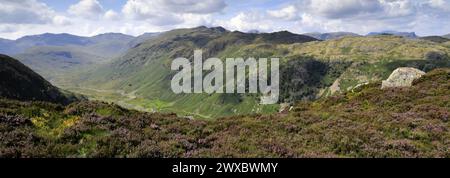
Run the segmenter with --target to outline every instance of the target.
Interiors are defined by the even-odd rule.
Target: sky
[[[0,38],[15,39],[27,35],[47,33],[68,33],[83,36],[92,36],[103,33],[116,32],[137,36],[146,32],[159,32],[179,28],[189,28],[203,25],[210,27],[221,26],[229,30],[270,32],[286,30],[296,33],[348,31],[363,34],[376,31],[394,31],[415,32],[419,35],[442,35],[450,33],[450,0],[0,0]]]

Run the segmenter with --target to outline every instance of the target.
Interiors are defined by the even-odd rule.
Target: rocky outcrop
[[[336,80],[335,81],[330,87],[330,89],[331,95],[332,95],[340,91],[340,81],[341,79],[339,78]]]
[[[281,103],[280,106],[279,113],[284,114],[289,113],[289,110],[290,112],[293,108],[293,107],[291,103]]]
[[[412,82],[416,79],[417,79],[421,77],[426,73],[422,71],[414,68],[405,67],[403,68],[399,68],[394,71],[389,77],[388,79],[383,81],[382,84],[382,89],[397,87],[408,87],[412,86]]]

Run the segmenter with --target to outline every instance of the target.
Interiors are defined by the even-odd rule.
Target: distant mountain
[[[102,34],[88,38],[91,44],[87,45],[84,46],[84,51],[101,56],[106,57],[114,57],[121,54],[129,49],[128,43],[135,39],[136,38],[132,36],[119,33],[105,33],[107,34]]]
[[[64,33],[62,34],[58,34],[44,33],[46,34],[37,35],[27,36],[20,38],[15,41],[18,46],[26,48],[28,47],[37,46],[56,46],[75,45],[82,45],[80,46],[91,44],[91,42],[88,37],[83,37]]]
[[[118,33],[108,33],[95,36],[91,37],[87,37],[79,36],[68,34],[58,34],[44,33],[46,34],[37,35],[25,36],[16,40],[0,40],[0,51],[7,54],[12,55],[18,54],[23,52],[32,47],[41,46],[67,46],[86,47],[86,50],[103,54],[107,56],[113,56],[128,49],[127,44],[135,37]]]
[[[21,63],[17,60],[5,55],[0,55],[0,97],[4,97],[4,98],[21,100],[26,101],[44,101],[68,104],[72,99],[55,87],[39,75]]]
[[[70,72],[70,78],[64,78],[65,85],[56,84],[65,88],[91,96],[95,99],[99,98],[138,110],[176,112],[182,115],[210,118],[238,114],[261,113],[271,113],[278,111],[278,105],[259,105],[259,97],[254,95],[238,94],[210,94],[182,95],[174,94],[170,89],[170,80],[177,72],[170,70],[171,61],[178,57],[193,58],[194,49],[203,49],[203,58],[216,57],[222,59],[230,57],[280,58],[280,102],[287,103],[303,100],[312,100],[351,90],[358,85],[382,80],[398,67],[413,67],[425,71],[440,67],[450,66],[447,59],[450,52],[447,43],[441,44],[418,39],[414,40],[392,35],[362,36],[321,41],[309,36],[296,34],[285,31],[270,33],[248,33],[227,30],[221,27],[208,28],[203,27],[179,29],[157,34],[145,34],[128,42],[128,50],[113,57],[107,57],[103,54],[92,52],[95,45],[39,46],[31,48],[18,55],[25,63],[52,81],[54,77]],[[110,33],[116,42],[130,37]],[[101,35],[99,41],[106,40]]]
[[[258,30],[250,30],[246,33],[252,33],[257,34],[261,32]]]
[[[279,31],[281,32],[267,33],[260,33],[256,35],[256,39],[260,38],[261,39],[265,42],[269,43],[282,44],[305,43],[303,42],[317,41],[316,39],[308,36],[295,34],[288,31]]]
[[[101,34],[88,38],[91,40],[89,41],[97,42],[97,43],[106,41],[115,40],[113,41],[122,40],[127,41],[132,40],[136,37],[133,36],[120,33],[103,33],[105,34]]]
[[[385,35],[391,35],[400,36],[408,38],[418,38],[418,36],[414,33],[416,32],[405,32],[389,31],[383,31],[381,32],[371,32],[368,34],[366,35],[368,36]]]
[[[48,80],[54,82],[64,77],[64,75],[73,71],[80,70],[98,64],[105,63],[110,60],[110,59],[103,54],[102,53],[90,52],[91,50],[74,46],[37,46],[28,49],[22,53],[13,56],[18,59],[23,63],[38,73],[43,76]]]
[[[78,36],[69,34],[58,34],[44,33],[46,34],[25,36],[16,40],[0,40],[0,52],[13,56],[43,76],[48,80],[53,80],[75,70],[86,68],[94,64],[99,64],[112,59],[122,54],[131,48],[128,44],[136,38],[132,36],[118,33],[107,33],[89,37]]]
[[[449,38],[445,38],[440,36],[427,36],[425,37],[420,37],[420,39],[426,40],[438,43],[444,43],[450,41],[450,39]]]
[[[103,66],[88,73],[80,80],[72,82],[88,88],[101,88],[111,91],[124,91],[121,93],[132,93],[136,97],[126,98],[120,102],[125,104],[148,102],[146,107],[149,111],[160,110],[171,111],[175,109],[179,112],[204,117],[221,116],[236,113],[248,113],[253,110],[261,113],[269,109],[273,111],[274,106],[267,106],[257,105],[257,98],[231,94],[222,94],[178,95],[170,91],[170,81],[175,72],[170,70],[170,61],[178,57],[185,57],[191,59],[195,49],[203,49],[204,58],[215,57],[245,57],[250,55],[254,57],[270,57],[276,54],[271,51],[278,45],[299,44],[318,40],[308,36],[295,34],[285,31],[270,33],[253,34],[236,31],[232,32],[220,27],[211,28],[203,27],[196,28],[180,29],[164,32],[152,39],[139,44],[110,64]],[[309,69],[315,67],[314,65],[309,66],[303,65]],[[284,50],[275,52],[281,54]]]
[[[357,36],[361,36],[355,33],[347,32],[332,32],[330,33],[309,33],[303,34],[309,36],[310,36],[317,39],[322,40],[327,40],[336,39],[340,38],[352,36],[351,37]]]
[[[450,34],[446,34],[448,35],[445,35],[442,37],[450,39]]]
[[[46,34],[25,36],[20,38],[16,40],[11,41],[7,44],[9,48],[0,48],[2,52],[9,55],[13,55],[18,54],[23,52],[29,48],[39,46],[64,46],[71,45],[84,46],[92,43],[87,37],[83,37],[69,34],[58,34],[44,33]]]
[[[16,48],[13,40],[4,39],[0,38],[0,54],[7,54],[16,53],[18,52],[17,48]]]
[[[364,36],[321,41],[309,36],[294,34],[286,31],[271,33],[263,33],[257,34],[223,30],[222,28],[213,28],[200,27],[187,29],[179,29],[166,32],[131,49],[125,54],[111,63],[89,72],[82,79],[71,82],[87,88],[99,88],[109,91],[120,91],[118,103],[129,106],[139,106],[150,111],[166,111],[208,118],[227,115],[240,114],[274,112],[274,106],[258,105],[259,98],[246,95],[220,94],[177,95],[170,91],[170,80],[176,72],[170,70],[171,61],[178,57],[192,58],[194,49],[203,49],[204,58],[215,57],[222,59],[229,57],[278,57],[282,62],[280,69],[280,101],[288,103],[303,100],[311,100],[350,90],[360,84],[379,81],[386,78],[394,69],[405,66],[417,68],[424,71],[428,71],[434,68],[449,66],[446,54],[450,54],[450,49],[441,44],[429,42],[422,40],[412,40],[396,36]],[[435,60],[431,60],[433,56],[439,56]]]
[[[141,43],[148,40],[153,38],[159,35],[161,33],[156,32],[154,33],[145,33],[141,35],[136,37],[130,41],[127,45],[129,48],[132,48]]]

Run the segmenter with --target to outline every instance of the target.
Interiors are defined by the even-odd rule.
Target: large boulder
[[[413,81],[425,75],[425,72],[422,71],[417,69],[408,67],[403,67],[405,68],[399,68],[394,71],[393,72],[389,77],[388,79],[383,81],[382,84],[382,89],[388,88],[399,87],[408,87],[412,86]]]

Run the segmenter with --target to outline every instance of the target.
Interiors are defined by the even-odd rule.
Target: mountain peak
[[[104,33],[93,36],[93,37],[106,36],[121,36],[134,37],[134,36],[121,33],[111,32],[107,32],[109,33]]]
[[[111,40],[119,40],[130,41],[134,38],[136,38],[133,36],[120,33],[104,33],[92,37],[89,39],[96,40],[108,41]]]
[[[296,34],[288,31],[277,31],[279,32],[268,33],[264,33],[258,34],[264,41],[268,41],[272,43],[289,44],[303,42],[317,41],[317,39],[309,36]]]
[[[406,32],[390,31],[383,31],[379,32],[371,32],[368,34],[366,35],[368,36],[385,35],[390,35],[399,36],[407,38],[418,38],[418,37],[415,32]]]
[[[443,35],[444,38],[446,38],[450,39],[450,34],[446,34],[448,35]]]
[[[196,30],[210,30],[218,32],[222,32],[221,33],[228,31],[226,29],[220,26],[215,27],[199,26],[191,29]]]
[[[313,33],[309,33],[303,34],[320,40],[328,40],[337,39],[345,37],[351,37],[360,36],[360,35],[355,33],[349,32],[333,32],[323,33],[315,32]]]

